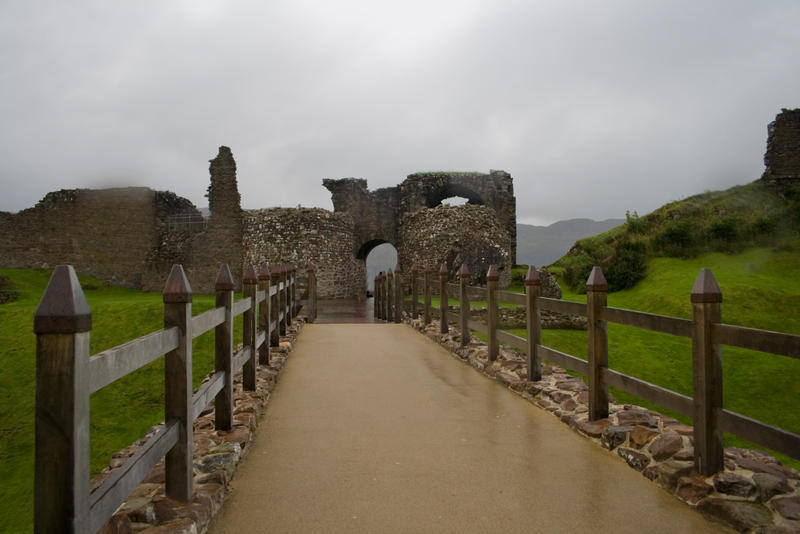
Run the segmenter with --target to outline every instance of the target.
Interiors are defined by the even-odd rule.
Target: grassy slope
[[[0,339],[2,343],[2,363],[0,367],[0,472],[0,530],[10,532],[32,531],[33,503],[35,368],[35,337],[32,330],[34,312],[49,277],[49,272],[34,270],[0,270],[2,274],[9,276],[20,293],[20,299],[0,306]],[[113,453],[140,438],[149,427],[163,420],[163,357],[91,396],[91,465],[93,474],[103,468]],[[163,310],[160,294],[127,290],[107,285],[88,277],[79,277],[93,314],[93,329],[91,333],[91,350],[93,354],[161,328],[163,324]],[[213,334],[196,338],[193,350],[193,374],[195,388],[213,367]],[[195,296],[193,304],[194,314],[213,307],[213,296]]]

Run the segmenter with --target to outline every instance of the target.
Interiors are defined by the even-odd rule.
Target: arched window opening
[[[447,206],[461,206],[467,204],[470,200],[467,198],[458,196],[454,196],[442,200],[440,204]]]

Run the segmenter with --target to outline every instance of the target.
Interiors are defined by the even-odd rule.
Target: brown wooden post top
[[[723,405],[722,346],[713,342],[713,325],[721,323],[721,311],[722,293],[710,269],[705,268],[700,271],[691,290],[692,316],[693,388],[693,411],[695,468],[701,475],[708,476],[724,469],[724,438],[720,422]]]
[[[174,264],[166,282],[163,292],[163,303],[170,303],[191,302],[192,298],[192,291],[182,265]]]
[[[532,286],[536,285],[541,286],[541,281],[540,276],[536,268],[532,265],[530,265],[526,274],[524,281],[524,285],[528,286]]]
[[[496,265],[492,264],[488,269],[486,278],[487,282],[487,314],[488,332],[487,336],[488,340],[489,361],[495,361],[499,354],[499,341],[497,337],[498,319],[499,312],[498,310],[497,293],[499,277],[499,273]]]
[[[530,265],[526,274],[524,281],[526,292],[526,324],[527,338],[526,342],[527,374],[528,381],[537,381],[541,380],[541,360],[539,353],[538,346],[541,345],[541,333],[540,312],[537,299],[541,294],[541,282],[539,274],[534,266]]]
[[[89,333],[92,324],[91,312],[72,266],[60,265],[55,268],[34,315],[34,330],[37,335],[36,350],[34,516],[34,528],[36,533],[89,532],[89,465],[90,461],[89,412]]]
[[[586,282],[587,300],[587,315],[588,361],[589,371],[588,375],[589,389],[589,420],[593,421],[608,417],[608,388],[602,377],[602,371],[608,367],[608,355],[607,326],[605,321],[601,319],[603,309],[607,302],[607,282],[600,267],[594,266]]]
[[[722,303],[722,292],[712,272],[709,268],[702,268],[698,274],[691,291],[690,299],[692,303]]]
[[[228,264],[221,264],[215,283],[215,292],[228,291],[234,291],[234,281]]]
[[[92,327],[91,312],[73,267],[69,265],[59,265],[53,271],[47,286],[34,315],[34,332],[38,334],[67,333],[77,333],[90,331]]]

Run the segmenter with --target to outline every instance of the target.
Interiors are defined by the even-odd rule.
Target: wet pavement
[[[539,532],[616,533],[731,532],[709,521],[630,468],[619,457],[577,435],[551,415],[456,360],[441,347],[405,325],[394,324],[306,324],[264,414],[257,433],[232,482],[232,493],[208,532],[219,534],[249,532]]]
[[[372,297],[364,300],[337,299],[335,300],[317,300],[317,316],[315,323],[325,324],[338,323],[374,323],[374,302]]]

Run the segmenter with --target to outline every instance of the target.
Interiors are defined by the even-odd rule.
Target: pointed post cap
[[[486,277],[487,281],[498,281],[499,279],[499,274],[497,266],[495,264],[491,264],[487,272],[487,273]]]
[[[281,269],[280,264],[274,264],[271,268],[271,274],[272,276],[276,276],[280,275],[281,271]]]
[[[541,281],[540,276],[534,265],[530,265],[526,274],[524,281],[524,285],[529,286],[536,286],[541,285]]]
[[[393,277],[393,273],[392,269],[389,269],[387,272],[387,277]]]
[[[607,281],[600,266],[594,266],[587,280],[586,285],[586,291],[607,291],[608,287]]]
[[[448,275],[449,271],[446,262],[443,262],[440,267],[439,272],[439,276],[444,275],[444,276]]]
[[[266,261],[261,264],[258,274],[258,281],[269,281],[271,276],[270,273],[270,269],[268,264]]]
[[[428,265],[425,269],[425,273],[428,274],[429,274],[433,273],[433,269],[429,266]]]
[[[191,302],[192,298],[192,291],[182,265],[178,264],[174,264],[166,282],[163,292],[163,303],[182,303]]]
[[[400,274],[401,272],[401,268],[399,263],[397,263],[394,271],[396,275]]]
[[[309,264],[306,269],[308,273],[313,273],[315,272],[315,268],[313,265]]]
[[[243,276],[242,280],[244,284],[253,284],[257,283],[258,279],[254,268],[252,264],[248,264],[244,269]]]
[[[469,269],[468,268],[466,264],[464,262],[461,267],[459,271],[459,277],[462,279],[466,279],[470,277]]]
[[[703,267],[700,271],[694,283],[691,293],[691,303],[718,303],[722,302],[722,295],[721,290],[711,270]]]
[[[39,334],[62,333],[78,333],[90,331],[92,326],[91,312],[73,267],[69,265],[59,265],[54,270],[34,315],[34,333]]]
[[[232,291],[234,288],[234,281],[228,264],[221,264],[215,283],[215,291],[219,292],[222,291]]]

